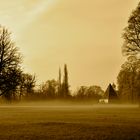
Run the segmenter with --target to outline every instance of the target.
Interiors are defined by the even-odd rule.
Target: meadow
[[[47,140],[51,139],[60,140],[111,140],[109,139],[116,140],[140,140],[140,110],[137,105],[130,106],[132,105],[111,105],[113,106],[105,105],[74,105],[66,104],[68,105],[60,104],[40,104],[36,103],[34,104],[27,104],[5,105],[0,105],[0,140]]]

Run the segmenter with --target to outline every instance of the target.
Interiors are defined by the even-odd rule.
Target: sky
[[[67,0],[11,0],[13,1],[5,0],[1,0],[0,9],[0,24],[8,28],[12,33],[12,38],[16,45],[20,50],[23,56],[23,67],[24,71],[36,75],[37,79],[37,85],[50,79],[56,79],[57,81],[59,68],[60,66],[62,73],[64,64],[67,64],[68,67],[70,88],[73,90],[80,86],[100,85],[104,89],[111,83],[116,83],[117,76],[122,65],[125,59],[121,53],[121,47],[123,43],[123,39],[121,38],[123,30],[123,28],[127,26],[127,21],[133,9],[135,9],[139,1],[139,0]]]

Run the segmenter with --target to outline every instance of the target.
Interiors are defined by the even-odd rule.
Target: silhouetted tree
[[[85,98],[87,90],[87,87],[86,86],[82,86],[76,91],[75,95],[76,93],[75,97],[78,99],[80,99],[80,100]]]
[[[19,91],[18,93],[18,88],[20,84],[21,74],[21,70],[19,69],[11,69],[10,71],[6,72],[3,78],[5,78],[4,82],[1,86],[1,89],[3,89],[4,93],[2,96],[4,97],[9,101],[13,99],[16,100],[18,99],[18,95]]]
[[[40,85],[40,91],[39,89],[40,96],[41,96],[45,99],[53,99],[57,97],[58,87],[58,82],[53,79],[54,80],[49,80],[44,83]]]
[[[66,98],[69,97],[70,97],[69,85],[68,80],[68,73],[67,66],[65,63],[64,68],[64,77],[62,85],[62,94],[61,92],[62,97]]]
[[[130,56],[127,61],[123,64],[121,70],[118,75],[117,79],[118,85],[119,95],[122,100],[127,101],[133,103],[137,102],[140,94],[140,78],[139,80],[140,76],[140,59],[135,58],[137,57],[131,56]]]
[[[35,84],[36,82],[35,75],[33,75],[26,73],[27,74],[24,73],[23,72],[21,81],[20,86],[20,93],[21,91],[20,95],[22,95],[26,97],[26,98],[30,98],[29,97],[31,98],[31,96],[33,96]]]
[[[129,18],[128,22],[128,26],[125,28],[123,33],[124,43],[122,48],[123,52],[123,54],[128,55],[135,55],[139,53],[140,53],[140,1],[138,5],[136,8],[132,13]]]
[[[61,76],[61,69],[59,67],[59,71],[58,82],[58,92],[57,96],[60,98],[61,97],[62,89]]]
[[[46,84],[47,84],[47,98],[52,99],[56,97],[57,89],[57,82],[54,80],[48,80]]]
[[[82,99],[87,100],[93,100],[98,102],[101,97],[103,96],[104,92],[101,88],[101,87],[95,85],[93,86],[88,86],[90,87],[82,86],[77,90],[75,97],[76,98],[80,100],[84,100]]]
[[[19,52],[18,53],[18,49],[15,45],[10,38],[10,34],[6,28],[1,26],[0,27],[0,95],[2,95],[9,99],[11,98],[11,92],[15,91],[18,85],[20,80],[19,80],[21,72],[20,63],[21,65],[21,56]]]

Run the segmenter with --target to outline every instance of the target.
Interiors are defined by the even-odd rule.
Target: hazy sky
[[[72,89],[82,85],[100,85],[104,89],[111,82],[116,82],[116,78],[119,71],[120,67],[124,60],[121,54],[121,48],[123,40],[121,38],[123,28],[127,25],[127,21],[130,14],[133,9],[135,9],[139,1],[140,0],[69,0],[5,0],[1,0],[0,9],[0,24],[1,24],[9,28],[9,29],[13,34],[14,40],[22,53],[24,58],[23,66],[25,71],[36,74],[38,82],[43,82],[49,79],[57,79],[58,75],[58,70],[60,66],[62,69],[65,62],[68,66],[69,74],[69,81]]]

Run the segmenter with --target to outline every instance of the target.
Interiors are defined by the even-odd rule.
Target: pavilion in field
[[[117,103],[118,101],[118,96],[116,92],[110,83],[106,90],[102,99],[99,100],[100,103]]]

